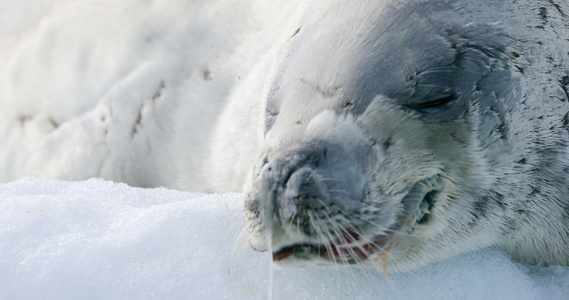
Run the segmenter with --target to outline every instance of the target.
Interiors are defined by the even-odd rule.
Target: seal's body
[[[321,1],[308,6],[276,67],[266,99],[265,140],[262,154],[247,182],[245,213],[251,245],[258,250],[272,249],[274,261],[284,265],[308,262],[320,264],[381,264],[391,270],[408,269],[462,252],[497,244],[517,259],[531,263],[569,265],[569,128],[566,67],[569,62],[569,5],[559,1],[386,1],[375,3]]]

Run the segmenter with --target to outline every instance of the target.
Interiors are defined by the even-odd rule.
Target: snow
[[[163,188],[143,189],[96,179],[79,182],[65,182],[32,178],[25,178],[0,186],[0,299],[266,299],[269,295],[271,272],[270,254],[252,251],[242,239],[242,194],[234,193],[208,195],[176,191]],[[523,265],[512,261],[505,253],[494,248],[463,255],[404,274],[390,274],[385,278],[379,272],[354,268],[328,268],[274,269],[272,292],[273,299],[515,299],[565,299],[569,292],[569,268],[557,266],[544,267]]]

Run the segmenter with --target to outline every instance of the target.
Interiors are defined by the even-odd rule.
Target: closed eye
[[[450,94],[450,95],[436,99],[431,101],[427,101],[419,103],[414,103],[410,105],[412,108],[420,110],[422,109],[435,108],[443,106],[448,103],[456,99],[458,97],[454,94]]]

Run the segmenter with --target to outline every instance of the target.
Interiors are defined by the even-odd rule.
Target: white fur
[[[0,95],[0,181],[8,181],[27,176],[76,180],[100,177],[137,186],[161,186],[192,191],[237,191],[241,189],[245,166],[253,163],[259,143],[237,135],[252,132],[239,126],[256,126],[261,120],[260,96],[268,70],[273,63],[272,53],[276,52],[291,19],[298,7],[294,1],[256,1],[240,2],[221,0],[198,3],[194,1],[154,1],[149,4],[143,1],[59,1],[55,4],[44,4],[38,0],[22,6],[22,16],[37,11],[37,16],[17,27],[0,35]],[[254,128],[250,138],[258,141],[261,137]],[[242,120],[238,127],[230,119]],[[231,167],[238,160],[238,165]]]

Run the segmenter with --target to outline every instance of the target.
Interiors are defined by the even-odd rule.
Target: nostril
[[[329,195],[326,187],[317,171],[311,167],[305,166],[299,169],[298,169],[292,173],[287,182],[284,194],[284,198],[288,201],[292,201],[296,206],[304,206],[310,209],[319,208],[323,207],[326,202],[328,202]]]
[[[308,180],[311,175],[313,171],[310,167],[304,167],[297,170],[292,173],[288,179],[286,183],[286,187],[284,196],[287,198],[295,198],[300,196],[304,194],[303,189],[306,185],[306,181]]]
[[[294,198],[302,196],[308,196],[306,197],[317,196],[320,194],[319,189],[320,189],[319,184],[315,178],[318,174],[315,174],[315,170],[309,167],[302,167],[302,168],[292,173],[288,180],[286,184],[286,188],[284,196],[287,198]]]

